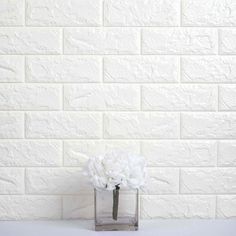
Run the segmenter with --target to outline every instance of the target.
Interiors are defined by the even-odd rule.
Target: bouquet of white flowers
[[[119,195],[119,190],[121,186],[123,188],[136,189],[144,188],[146,176],[145,163],[145,159],[141,156],[136,155],[132,155],[128,153],[122,152],[116,152],[114,151],[109,153],[95,157],[91,157],[88,162],[88,174],[93,185],[95,189],[113,190],[113,219],[116,220],[117,218],[118,207]]]

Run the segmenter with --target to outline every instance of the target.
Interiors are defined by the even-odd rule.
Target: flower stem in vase
[[[117,184],[116,187],[113,191],[113,209],[112,216],[114,220],[117,220],[118,214],[119,197],[119,190],[120,188]]]

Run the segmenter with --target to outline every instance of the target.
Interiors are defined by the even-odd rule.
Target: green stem
[[[116,189],[113,190],[113,209],[112,216],[114,220],[117,220],[118,214],[119,197],[119,191],[120,187],[117,185],[116,184]]]

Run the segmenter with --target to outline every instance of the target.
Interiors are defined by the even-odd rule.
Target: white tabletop
[[[149,221],[141,221],[139,231],[126,232],[122,231],[104,232],[95,232],[93,229],[93,221],[23,221],[4,221],[0,222],[0,236],[76,236],[115,235],[119,236],[120,235],[124,236],[127,235],[140,235],[147,236],[151,235],[156,236],[236,236],[236,220],[151,220]]]

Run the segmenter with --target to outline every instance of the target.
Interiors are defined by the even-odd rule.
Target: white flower
[[[115,151],[102,155],[94,157],[91,157],[88,162],[88,175],[94,187],[98,189],[103,189],[112,190],[116,188],[116,186],[127,188],[138,188],[138,189],[142,188],[145,184],[146,173],[145,168],[145,160],[142,156],[134,155],[122,152],[113,152]]]

